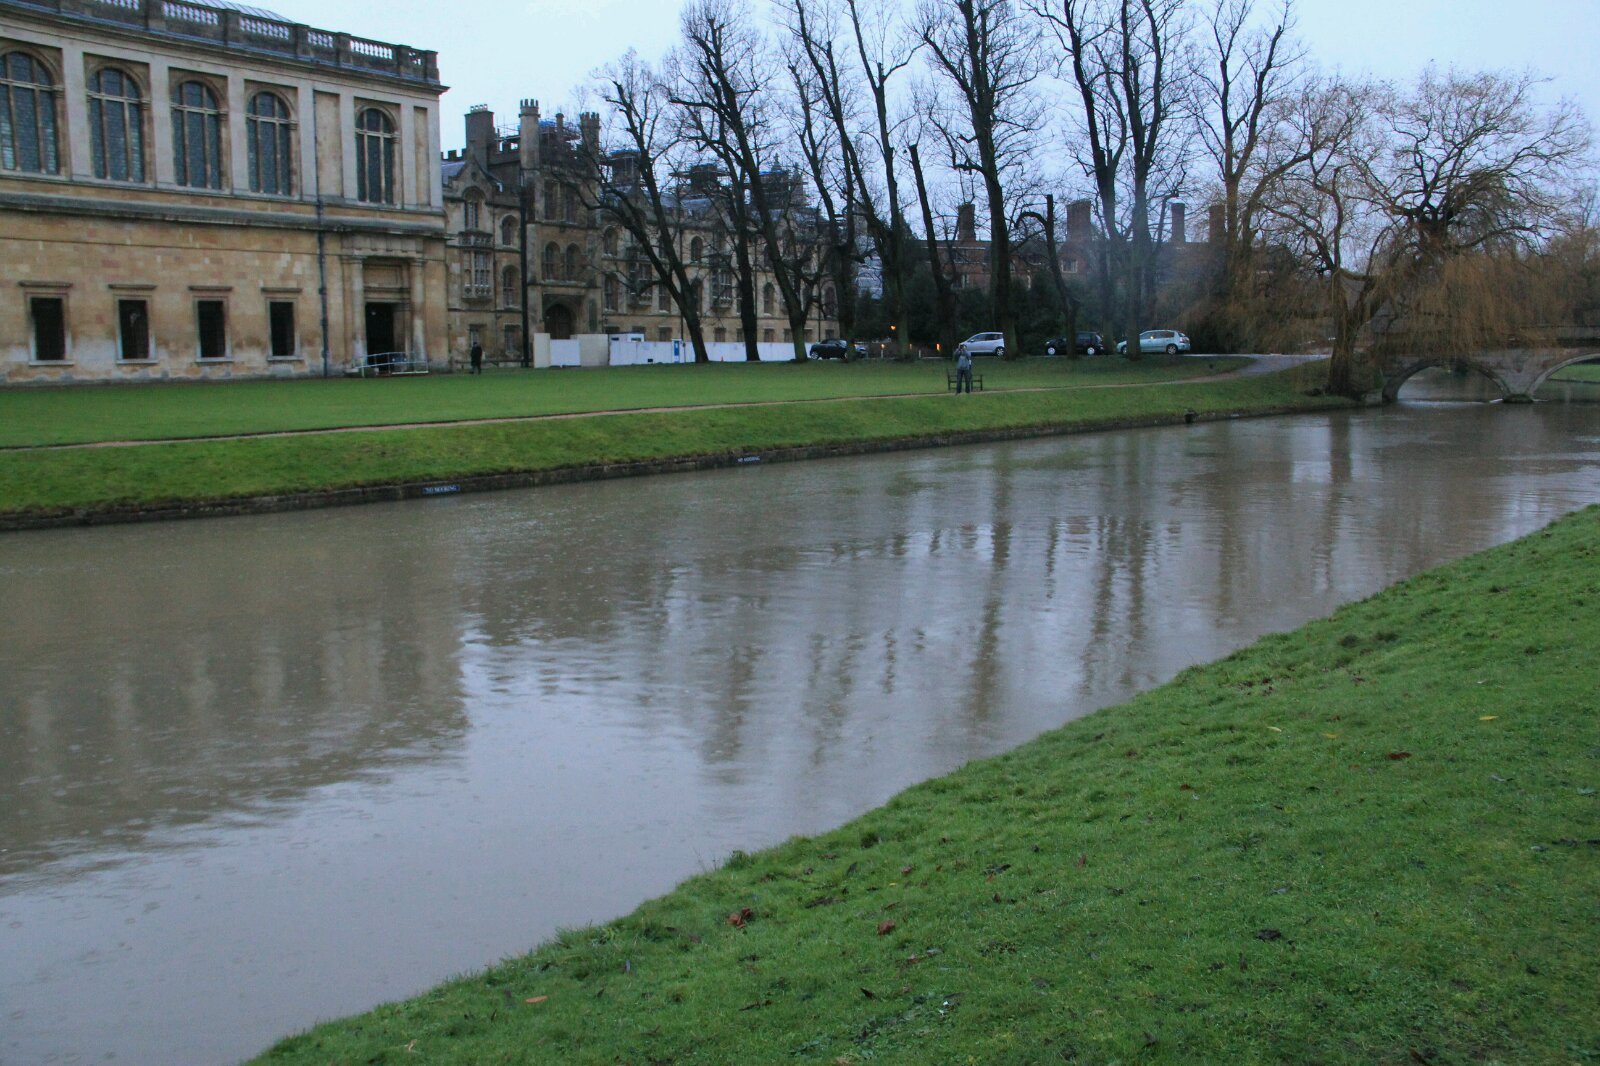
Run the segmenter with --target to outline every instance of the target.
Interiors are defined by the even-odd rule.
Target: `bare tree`
[[[949,273],[941,256],[939,235],[936,227],[930,194],[917,144],[913,142],[909,147],[909,154],[926,236],[925,247],[935,289],[936,315],[938,325],[939,349],[946,357],[950,357],[956,346],[954,296]]]
[[[1390,226],[1373,205],[1368,187],[1365,157],[1379,149],[1374,116],[1381,109],[1385,93],[1380,88],[1333,79],[1306,83],[1285,120],[1300,130],[1299,140],[1307,146],[1304,161],[1281,176],[1264,204],[1274,239],[1295,250],[1312,270],[1323,290],[1325,311],[1334,331],[1327,390],[1338,395],[1358,396],[1366,392],[1371,374],[1357,372],[1357,343],[1361,331],[1372,316],[1393,245]]]
[[[912,62],[915,47],[894,41],[897,32],[893,5],[883,0],[778,0],[786,15],[796,57],[808,68],[814,80],[820,110],[832,126],[850,219],[859,214],[883,269],[890,316],[898,344],[907,338],[906,289],[910,259],[897,162],[897,125],[890,112],[891,81]],[[860,119],[857,95],[863,84],[871,106],[871,124]]]
[[[682,14],[683,47],[680,74],[674,85],[672,100],[681,110],[693,139],[724,166],[729,177],[729,209],[742,215],[736,232],[758,234],[763,261],[779,290],[789,323],[795,361],[806,361],[805,328],[817,294],[821,258],[818,246],[821,235],[815,212],[806,206],[796,173],[775,157],[775,121],[760,73],[767,57],[746,6],[739,0],[692,0]],[[741,303],[754,298],[741,279]]]
[[[1007,356],[1020,356],[1021,348],[1011,301],[1012,249],[1007,193],[1008,174],[1028,155],[1033,135],[1042,125],[1042,108],[1032,88],[1039,72],[1036,28],[1027,21],[1015,0],[920,0],[916,32],[926,49],[935,74],[954,93],[953,107],[932,112],[926,117],[941,129],[953,169],[974,175],[984,187],[989,218],[992,304],[996,328],[1004,334]]]
[[[1128,340],[1128,356],[1138,358],[1140,325],[1149,303],[1154,242],[1150,210],[1180,188],[1186,151],[1182,121],[1188,101],[1185,68],[1177,58],[1187,39],[1183,0],[1032,0],[1030,7],[1050,28],[1062,49],[1064,69],[1079,98],[1088,151],[1083,167],[1094,185],[1105,236],[1105,269],[1117,280],[1121,331]]]
[[[585,168],[599,195],[596,206],[605,218],[615,222],[632,237],[632,257],[648,266],[649,277],[631,271],[627,286],[636,293],[664,287],[678,308],[697,363],[709,362],[701,316],[702,307],[679,242],[685,215],[671,176],[680,162],[675,155],[681,147],[667,101],[666,89],[654,71],[632,51],[600,73],[598,89],[612,120],[602,128],[615,131],[615,140],[598,153],[586,151]]]

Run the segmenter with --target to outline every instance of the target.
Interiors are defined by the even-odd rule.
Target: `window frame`
[[[74,362],[71,341],[71,332],[69,326],[69,294],[65,288],[30,288],[24,288],[25,312],[28,324],[29,352],[31,364],[43,366],[56,366],[69,365]],[[40,356],[39,331],[35,301],[52,300],[59,305],[60,349],[62,355],[58,358]]]
[[[387,108],[367,102],[358,108],[355,117],[355,130],[357,202],[380,206],[396,206],[396,192],[400,185],[397,179],[398,159],[399,125]],[[377,116],[379,129],[371,129],[365,123],[369,116]],[[375,191],[370,188],[372,177],[377,177],[381,188]],[[369,158],[375,146],[379,154],[375,160]]]
[[[131,70],[114,62],[102,62],[93,67],[86,78],[86,98],[90,146],[90,174],[98,180],[127,185],[149,185],[152,171],[147,158],[150,142],[149,132],[146,126],[151,112],[147,82]],[[126,170],[125,176],[119,176],[112,165],[111,138],[111,108],[122,124],[122,149],[120,162]],[[102,86],[105,75],[116,75],[132,93],[119,94]]]
[[[224,294],[214,293],[196,293],[193,298],[196,352],[196,362],[209,364],[232,362],[231,339],[228,329],[229,314],[228,301]],[[220,320],[218,324],[221,344],[221,355],[206,355],[206,326],[204,318],[204,308],[208,305],[216,305],[220,310]]]
[[[117,292],[114,297],[117,341],[116,362],[120,365],[137,365],[155,362],[150,295],[142,293],[129,293]],[[127,354],[132,340],[127,330],[126,312],[136,306],[140,307],[143,317],[142,335],[140,347],[142,354],[132,357]]]
[[[293,106],[283,92],[269,88],[260,88],[250,93],[246,105],[246,135],[248,182],[251,192],[259,195],[290,198],[296,195],[297,181],[296,154],[294,150],[299,133]],[[268,190],[262,178],[265,172],[261,150],[264,132],[271,136],[276,162],[274,177],[281,180],[283,188]],[[282,109],[282,114],[268,116],[257,113],[257,102],[264,98],[272,100]]]
[[[216,86],[205,77],[182,72],[174,72],[169,107],[172,125],[173,171],[174,183],[180,187],[203,191],[219,192],[226,188],[227,172],[225,93],[219,93]],[[190,87],[200,90],[199,102],[192,103],[184,98]],[[198,177],[193,171],[197,164],[201,172]],[[197,134],[199,140],[198,149],[194,142]]]
[[[61,132],[62,128],[62,89],[60,72],[33,49],[13,46],[8,51],[0,51],[0,107],[4,112],[8,134],[0,147],[0,171],[35,177],[63,177]],[[21,134],[17,122],[19,91],[32,94],[30,110],[32,115],[35,150],[40,156],[40,169],[29,169],[20,165]],[[34,66],[36,75],[46,80],[30,82],[14,79],[9,71],[12,59],[20,56]],[[8,151],[12,160],[10,166],[4,161]]]
[[[298,360],[302,358],[300,339],[298,329],[298,313],[297,300],[283,296],[269,296],[267,300],[267,356],[269,360]],[[285,306],[288,310],[288,331],[291,351],[281,354],[278,349],[278,322],[276,309]]]

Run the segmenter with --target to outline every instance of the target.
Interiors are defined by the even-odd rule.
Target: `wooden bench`
[[[971,377],[972,382],[972,386],[975,391],[984,391],[983,376],[974,370]],[[951,369],[947,371],[947,391],[955,391],[957,384],[957,376],[955,370]]]

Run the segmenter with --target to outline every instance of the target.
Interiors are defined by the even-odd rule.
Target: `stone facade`
[[[448,311],[452,357],[462,362],[476,338],[492,360],[521,358],[525,303],[528,334],[561,340],[584,334],[636,334],[650,341],[686,340],[677,306],[656,282],[647,261],[632,250],[632,239],[621,226],[607,222],[594,187],[585,181],[582,150],[599,151],[600,117],[583,113],[573,125],[562,113],[545,120],[536,101],[523,101],[515,130],[496,127],[494,114],[481,106],[466,114],[466,148],[443,157],[442,173],[449,239]],[[687,183],[680,191],[680,250],[700,283],[704,335],[707,343],[744,341],[729,256],[723,250],[724,236],[706,198],[694,196]],[[758,342],[790,342],[792,331],[770,274],[757,274]],[[834,293],[824,290],[806,341],[836,334]],[[543,365],[543,346],[529,341],[530,359]]]
[[[318,376],[387,350],[442,361],[446,350],[444,201],[438,174],[440,86],[434,53],[317,30],[251,9],[185,0],[0,0],[0,262],[0,383]]]

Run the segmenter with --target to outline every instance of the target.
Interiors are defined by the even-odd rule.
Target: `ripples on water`
[[[836,825],[909,785],[1016,743],[1438,562],[1514,537],[1600,496],[1600,418],[1592,407],[1413,407],[803,464],[294,515],[0,537],[0,1038],[0,1061],[35,1062],[57,1054],[138,1063],[230,1061],[324,1016],[362,1009],[531,946],[558,928],[613,917],[727,854]]]

